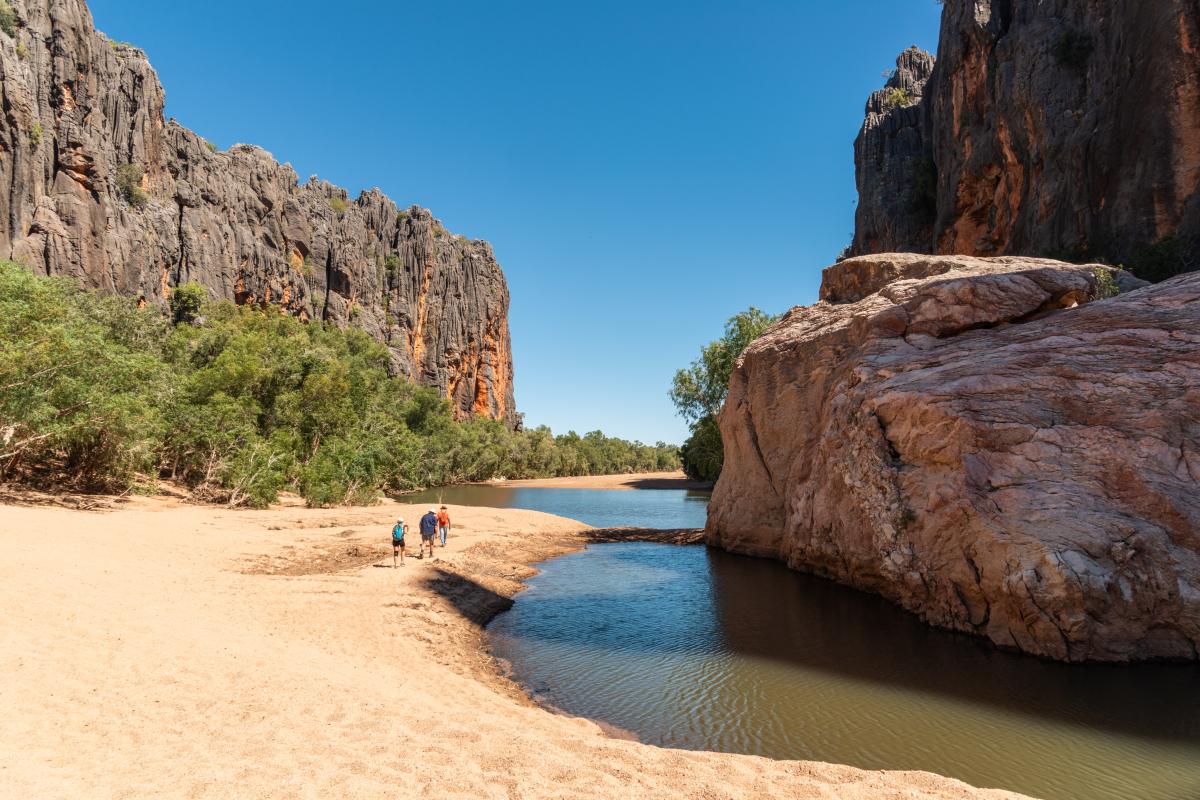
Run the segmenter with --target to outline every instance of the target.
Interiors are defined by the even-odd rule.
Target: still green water
[[[824,760],[868,768],[929,770],[979,786],[1003,788],[1051,800],[1198,800],[1200,796],[1200,666],[1171,664],[1125,666],[1060,664],[998,651],[981,640],[930,628],[884,600],[789,570],[777,563],[696,547],[611,543],[548,561],[513,607],[488,627],[495,655],[511,664],[513,676],[543,703],[629,730],[645,742],[664,746],[758,754],[776,758]]]

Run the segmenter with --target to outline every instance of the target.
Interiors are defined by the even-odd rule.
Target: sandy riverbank
[[[435,559],[392,570],[386,531],[398,512],[414,523],[422,508],[390,504],[368,509],[235,511],[138,498],[107,512],[0,505],[0,796],[41,798],[244,797],[612,798],[616,797],[1011,798],[924,773],[867,772],[840,766],[662,749],[606,737],[596,724],[540,710],[498,673],[480,643],[479,625],[507,605],[536,560],[580,546],[588,536],[579,523],[531,511],[454,507],[455,535]]]
[[[678,489],[708,491],[712,489],[712,484],[704,482],[689,480],[682,471],[666,472],[637,473],[613,475],[581,476],[504,481],[495,481],[488,484],[509,487],[610,489]]]

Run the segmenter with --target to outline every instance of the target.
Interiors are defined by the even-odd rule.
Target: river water
[[[511,665],[512,674],[537,700],[572,714],[603,721],[656,745],[836,762],[872,769],[921,769],[955,777],[975,785],[1008,789],[1051,800],[1200,800],[1200,667],[1190,664],[1066,665],[1003,652],[976,638],[933,629],[882,599],[790,570],[780,564],[698,547],[630,543],[599,545],[545,562],[511,609],[488,626],[494,654]],[[703,523],[704,497],[678,492],[469,488],[443,491],[445,502],[535,508],[605,526],[696,527]]]

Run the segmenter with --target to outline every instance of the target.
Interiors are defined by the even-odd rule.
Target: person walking
[[[437,515],[438,524],[438,528],[440,536],[440,544],[444,549],[451,526],[449,514],[446,506],[442,505]]]
[[[404,566],[405,546],[405,535],[407,528],[402,517],[398,517],[392,531],[393,563],[393,568],[397,567],[397,558],[398,556],[400,566]]]
[[[418,558],[423,559],[425,547],[428,546],[430,559],[433,557],[434,540],[436,535],[438,522],[437,513],[434,509],[430,508],[420,521],[419,526],[421,538],[420,552]]]

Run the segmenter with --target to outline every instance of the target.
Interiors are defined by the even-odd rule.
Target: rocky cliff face
[[[219,153],[193,132],[163,117],[164,91],[142,51],[98,34],[83,0],[9,0],[20,21],[11,36],[0,32],[0,88],[4,112],[0,127],[0,253],[45,274],[76,276],[87,286],[143,298],[148,303],[165,304],[171,286],[194,279],[214,297],[278,307],[301,317],[357,325],[388,346],[394,372],[439,389],[451,400],[458,416],[482,415],[517,423],[507,317],[509,299],[506,281],[488,243],[450,235],[424,208],[401,209],[376,189],[350,200],[344,190],[313,178],[301,184],[295,172],[259,148],[242,144]]]
[[[819,304],[794,310],[747,349],[736,368],[720,423],[727,458],[710,507],[706,537],[715,546],[768,557],[887,597],[935,624],[988,637],[1000,645],[1067,661],[1200,657],[1200,274],[1185,275],[1151,287],[1111,268],[1024,258],[983,259],[899,254],[850,259],[826,271]]]
[[[878,93],[869,100],[866,121],[856,149],[860,204],[852,254],[893,251],[982,255],[1031,254],[1131,263],[1155,278],[1200,267],[1200,7],[1192,0],[949,0],[945,4],[937,60],[914,105],[880,111]],[[904,53],[897,78],[911,70],[914,54]],[[916,174],[902,165],[916,161],[920,149],[922,172]],[[897,197],[916,194],[921,203],[898,202]]]

